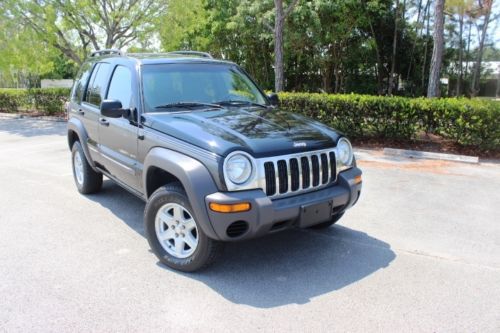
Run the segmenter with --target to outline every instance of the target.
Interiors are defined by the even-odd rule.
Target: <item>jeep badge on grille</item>
[[[295,147],[305,147],[308,145],[304,142],[294,142],[293,145]]]

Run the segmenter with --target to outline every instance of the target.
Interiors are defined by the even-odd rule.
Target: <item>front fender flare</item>
[[[159,168],[169,173],[177,178],[183,186],[190,201],[196,221],[199,221],[200,226],[207,236],[214,239],[218,238],[210,222],[205,202],[205,197],[210,194],[217,192],[218,190],[212,176],[204,165],[196,159],[166,148],[155,147],[150,150],[144,161],[143,183],[146,195],[148,194],[147,183],[147,175],[150,167],[154,167]]]

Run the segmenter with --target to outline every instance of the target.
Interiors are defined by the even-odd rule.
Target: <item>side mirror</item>
[[[272,93],[268,95],[269,102],[270,102],[272,106],[279,106],[279,99],[278,94],[274,93]]]
[[[123,116],[126,112],[128,110],[124,110],[120,101],[116,100],[104,100],[101,102],[100,109],[101,115],[106,117],[115,118],[119,118]]]

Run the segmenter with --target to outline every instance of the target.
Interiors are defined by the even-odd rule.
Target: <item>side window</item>
[[[117,66],[114,71],[109,88],[108,93],[106,99],[117,100],[121,102],[124,109],[129,109],[130,107],[132,96],[131,82],[132,80],[131,73],[129,69],[123,66]]]
[[[74,84],[71,96],[71,101],[78,103],[82,103],[81,102],[83,98],[86,86],[91,73],[92,65],[91,63],[84,63],[81,68],[77,76],[77,78]]]
[[[85,96],[85,101],[95,106],[99,107],[101,102],[104,98],[110,66],[110,64],[106,63],[99,63],[98,65],[99,67],[95,69],[90,80],[89,86],[86,97]]]
[[[99,63],[95,65],[95,66],[89,81],[85,95],[82,97],[84,97],[84,101],[88,103],[90,102],[90,97],[92,90],[93,82],[95,81],[95,77],[96,77],[99,70],[100,65]]]

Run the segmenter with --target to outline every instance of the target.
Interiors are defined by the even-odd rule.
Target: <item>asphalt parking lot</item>
[[[288,331],[292,332],[335,331],[500,332],[500,220],[497,210],[500,204],[500,164],[491,162],[473,165],[439,161],[388,158],[375,151],[358,153],[359,163],[364,172],[364,189],[359,203],[335,226],[325,231],[293,230],[256,240],[228,245],[222,258],[209,270],[194,274],[181,274],[161,266],[149,250],[142,224],[144,203],[107,179],[100,194],[83,196],[78,193],[73,182],[64,123],[36,120],[0,119],[0,332],[133,332]]]

